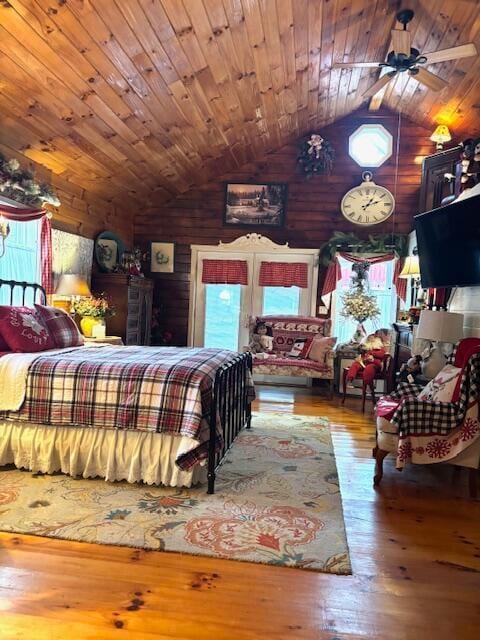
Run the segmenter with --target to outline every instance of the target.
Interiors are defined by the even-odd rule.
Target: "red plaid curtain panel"
[[[308,288],[308,263],[268,262],[262,262],[260,267],[259,286],[272,286],[287,287],[296,286],[302,288]]]
[[[202,276],[202,283],[207,284],[235,284],[248,285],[248,266],[246,261],[240,260],[225,260],[203,259]]]

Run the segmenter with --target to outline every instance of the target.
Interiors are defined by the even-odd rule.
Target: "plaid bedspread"
[[[178,458],[176,463],[185,470],[207,455],[209,431],[208,424],[212,399],[213,383],[217,369],[236,355],[232,351],[200,348],[159,348],[98,346],[72,349],[60,354],[40,355],[29,367],[25,399],[21,411],[0,413],[2,417],[43,424],[146,431],[191,437],[199,443],[198,447]],[[249,400],[254,398],[253,381],[248,380]]]
[[[446,435],[463,421],[469,408],[480,401],[480,352],[470,357],[466,366],[463,371],[462,376],[459,401],[455,403],[425,401],[417,399],[416,395],[420,392],[421,387],[408,383],[401,383],[390,396],[402,401],[392,418],[391,422],[396,425],[400,439],[412,435]]]

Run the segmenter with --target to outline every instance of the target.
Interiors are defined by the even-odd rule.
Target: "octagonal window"
[[[376,124],[363,124],[349,137],[349,154],[361,167],[379,167],[392,155],[393,141],[393,137],[382,125]]]

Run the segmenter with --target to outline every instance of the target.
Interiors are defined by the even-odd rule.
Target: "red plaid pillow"
[[[0,332],[8,346],[12,351],[19,352],[36,352],[51,349],[55,347],[53,340],[46,326],[41,317],[35,310],[24,307],[6,306],[0,306]]]
[[[36,304],[35,307],[43,319],[55,343],[56,347],[62,348],[84,345],[84,340],[75,323],[71,317],[62,309]]]
[[[0,352],[10,351],[7,343],[1,334],[0,332]]]

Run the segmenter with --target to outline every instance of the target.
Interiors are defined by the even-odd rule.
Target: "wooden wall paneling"
[[[374,180],[396,194],[396,208],[395,219],[363,230],[345,220],[339,210],[341,198],[348,189],[361,182],[362,169],[348,155],[348,137],[360,124],[374,121],[370,113],[360,112],[322,129],[322,133],[334,146],[337,154],[333,174],[306,180],[297,170],[296,161],[298,150],[297,143],[286,145],[276,152],[265,154],[261,158],[200,187],[195,187],[159,208],[151,207],[136,215],[135,241],[148,250],[150,240],[176,241],[175,274],[153,274],[156,284],[156,299],[165,307],[165,325],[174,333],[177,344],[185,343],[187,332],[190,262],[190,244],[217,244],[219,240],[226,242],[251,231],[262,233],[279,243],[289,242],[290,246],[312,248],[319,247],[337,231],[353,231],[362,237],[372,233],[407,233],[412,229],[412,216],[418,212],[418,205],[421,165],[415,158],[431,153],[434,147],[429,139],[430,131],[403,117],[400,144],[400,160],[397,172],[394,156],[374,172]],[[222,222],[224,199],[224,181],[287,181],[289,188],[285,228],[225,227]],[[384,110],[374,118],[393,134],[395,149],[398,123],[397,115]],[[323,270],[320,275],[320,287],[324,274]]]

